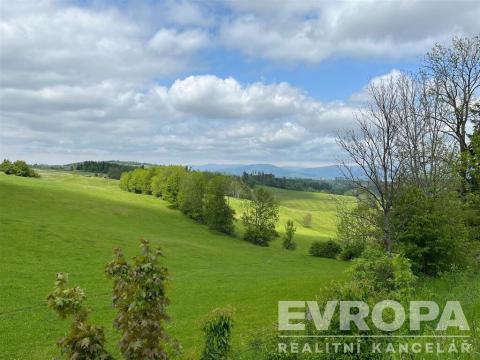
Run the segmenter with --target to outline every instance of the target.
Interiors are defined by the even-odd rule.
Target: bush
[[[168,270],[161,264],[160,259],[163,255],[160,249],[152,249],[148,241],[142,238],[141,242],[142,254],[134,257],[131,263],[128,263],[121,249],[116,249],[114,259],[107,265],[105,270],[107,277],[113,281],[113,306],[118,312],[113,326],[123,334],[119,343],[120,351],[126,359],[169,359],[171,350],[177,351],[175,342],[170,338],[165,329],[165,323],[170,319],[166,311],[169,301],[166,295],[166,285],[168,278]]]
[[[353,242],[345,245],[340,253],[339,257],[341,260],[348,261],[352,260],[356,258],[360,257],[363,252],[365,247],[363,243],[361,242]]]
[[[312,244],[309,251],[310,255],[317,257],[332,258],[336,258],[336,256],[340,253],[341,249],[341,248],[337,243],[332,240],[325,242],[316,241],[312,243]]]
[[[296,244],[293,240],[293,237],[296,231],[296,229],[292,220],[288,220],[285,226],[285,232],[283,244],[282,244],[284,249],[289,250],[295,250],[296,248]]]
[[[311,227],[312,221],[312,217],[311,213],[308,213],[304,215],[303,220],[303,226],[306,227]]]
[[[74,318],[69,333],[58,342],[58,345],[61,349],[62,354],[66,355],[68,359],[76,359],[81,360],[94,359],[109,360],[113,359],[105,348],[105,338],[103,328],[97,326],[89,323],[88,318],[88,309],[83,307],[85,296],[83,289],[77,286],[73,288],[68,288],[68,275],[63,273],[58,273],[56,277],[55,286],[53,290],[47,297],[47,304],[49,308],[56,312],[60,318],[65,319],[69,317]]]
[[[13,163],[6,159],[0,164],[0,171],[1,171],[8,175],[14,175],[24,177],[40,177],[38,173],[31,169],[25,161],[18,160]]]
[[[205,320],[202,328],[205,335],[205,346],[200,360],[227,360],[231,349],[231,331],[233,327],[233,310],[229,308],[224,309],[217,309],[213,311],[209,318]]]
[[[392,233],[398,250],[404,253],[407,258],[411,260],[414,272],[435,276],[450,269],[452,265],[462,268],[467,266],[472,262],[474,253],[472,246],[469,242],[469,234],[465,222],[464,204],[455,191],[442,190],[434,195],[426,194],[421,190],[415,187],[407,187],[398,194],[395,207],[392,214]]]

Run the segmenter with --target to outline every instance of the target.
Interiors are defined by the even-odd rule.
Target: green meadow
[[[230,237],[214,232],[186,217],[163,201],[152,196],[129,193],[119,189],[117,181],[62,172],[42,171],[40,179],[7,176],[0,172],[0,263],[0,348],[7,359],[48,359],[59,353],[54,343],[68,331],[69,322],[60,320],[45,306],[45,298],[51,289],[56,272],[69,272],[71,285],[78,285],[85,289],[92,320],[105,328],[109,350],[118,355],[115,344],[119,336],[111,326],[115,314],[111,306],[111,284],[104,275],[104,266],[111,259],[114,247],[121,247],[129,258],[139,252],[139,238],[143,236],[155,246],[161,246],[165,254],[164,261],[170,272],[169,292],[171,320],[168,331],[181,342],[186,357],[197,355],[203,342],[200,326],[201,320],[214,308],[230,305],[236,309],[234,345],[237,349],[248,349],[250,341],[260,334],[261,329],[271,327],[276,320],[278,300],[314,299],[321,286],[344,277],[348,264],[337,260],[315,258],[308,255],[308,245],[315,240],[325,240],[335,236],[335,215],[338,202],[354,202],[353,198],[323,194],[272,189],[280,204],[279,232],[288,218],[296,221],[298,250],[292,252],[282,249],[280,239],[273,241],[270,247],[262,248],[241,240],[242,228],[237,224],[237,237]],[[304,228],[301,221],[306,213],[312,213],[312,227]],[[228,199],[240,217],[242,205],[238,199]]]

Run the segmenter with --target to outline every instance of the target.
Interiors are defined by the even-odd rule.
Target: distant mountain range
[[[296,178],[325,179],[333,179],[343,177],[341,170],[336,166],[329,166],[305,168],[299,167],[281,167],[270,164],[229,165],[224,164],[207,164],[203,165],[192,165],[191,167],[196,170],[215,172],[236,175],[240,175],[244,172],[249,173],[255,173],[262,172],[272,174],[277,177]],[[360,168],[353,168],[353,170],[356,175],[360,175]]]

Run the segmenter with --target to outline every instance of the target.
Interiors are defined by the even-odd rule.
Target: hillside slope
[[[215,233],[183,216],[179,211],[170,209],[166,203],[151,196],[137,195],[119,190],[117,181],[58,172],[42,172],[41,179],[21,178],[0,174],[0,310],[1,334],[0,341],[3,357],[10,359],[48,359],[58,352],[54,344],[68,329],[68,321],[60,321],[46,308],[44,300],[51,288],[56,272],[63,271],[70,273],[71,284],[78,284],[86,290],[89,305],[92,309],[92,320],[105,327],[110,349],[114,351],[118,335],[111,326],[114,313],[111,308],[111,284],[103,274],[104,265],[111,259],[113,247],[121,246],[129,258],[138,252],[138,237],[143,236],[151,241],[153,245],[161,245],[166,255],[165,262],[171,274],[169,289],[171,322],[168,330],[181,341],[187,355],[198,352],[202,341],[199,329],[199,321],[214,308],[229,304],[236,308],[235,346],[241,347],[263,326],[276,322],[277,300],[313,299],[320,286],[333,279],[341,279],[348,264],[338,261],[310,257],[303,249],[291,253],[282,249],[278,240],[268,248],[255,247],[239,239]],[[288,194],[279,193],[290,212],[303,205],[300,198],[288,199]],[[314,229],[306,229],[299,241],[307,240],[321,234],[322,227],[315,225]],[[331,236],[331,225],[325,236]],[[322,213],[321,204],[317,212]]]

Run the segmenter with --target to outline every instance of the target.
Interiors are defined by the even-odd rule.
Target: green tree
[[[226,178],[223,176],[216,176],[209,181],[205,198],[204,213],[204,219],[206,224],[212,229],[226,233],[231,235],[234,231],[234,216],[235,212],[228,204],[225,197],[227,187]]]
[[[129,186],[131,176],[132,172],[128,171],[123,173],[122,174],[120,177],[119,185],[121,189],[126,191],[130,191]]]
[[[348,203],[339,203],[337,210],[337,226],[336,231],[337,235],[337,239],[342,248],[340,255],[341,260],[351,260],[360,256],[367,245],[375,244],[379,242],[382,236],[381,223],[381,215],[379,211],[374,205],[364,201],[360,201],[353,206]]]
[[[203,221],[203,203],[205,192],[206,182],[203,174],[199,172],[190,172],[185,175],[181,183],[178,194],[178,204],[179,208],[184,214],[193,219],[199,221]]]
[[[262,246],[268,246],[268,244],[277,234],[275,228],[279,218],[279,212],[278,205],[274,198],[272,193],[265,189],[260,187],[254,189],[252,199],[253,200],[245,202],[244,212],[242,216],[242,221],[245,227],[244,239],[255,244]]]
[[[165,331],[165,322],[169,320],[166,310],[169,301],[166,295],[166,284],[168,277],[168,270],[160,264],[159,260],[162,254],[160,249],[152,250],[147,240],[141,239],[141,245],[142,251],[141,255],[134,257],[131,265],[127,262],[121,250],[116,248],[114,259],[106,266],[106,273],[108,278],[113,280],[113,306],[117,309],[118,314],[114,321],[114,326],[123,333],[119,344],[121,352],[125,358],[130,360],[157,359],[169,359],[172,348],[172,341]]]
[[[293,239],[294,235],[296,231],[296,226],[295,228],[294,223],[292,220],[288,220],[285,225],[285,230],[284,239],[282,244],[284,248],[284,249],[291,250],[295,250],[296,248],[296,244]]]
[[[231,348],[231,331],[233,327],[233,310],[229,308],[224,309],[215,309],[209,317],[204,321],[202,329],[205,335],[205,346],[200,360],[228,360]]]
[[[475,124],[474,130],[470,138],[469,149],[467,160],[466,159],[467,167],[468,193],[466,197],[466,221],[469,231],[471,240],[475,240],[480,241],[480,102],[472,111],[478,118]]]
[[[68,275],[63,273],[57,273],[55,284],[53,291],[47,296],[47,304],[49,308],[56,312],[60,318],[65,319],[72,316],[73,320],[69,333],[57,343],[62,352],[68,359],[89,360],[97,359],[104,360],[108,360],[112,359],[111,355],[105,350],[105,338],[103,328],[93,325],[88,322],[88,309],[83,307],[83,302],[86,298],[83,289],[77,286],[72,288],[67,288],[68,280]]]
[[[436,275],[440,272],[448,270],[454,265],[461,267],[466,265],[473,249],[468,243],[468,233],[465,223],[465,216],[462,202],[456,191],[444,191],[433,196],[429,196],[416,187],[406,187],[400,192],[395,201],[396,205],[392,217],[392,225],[393,235],[397,242],[398,249],[404,252],[406,257],[412,261],[412,267],[415,272],[430,275]]]
[[[181,166],[169,166],[166,170],[166,176],[165,180],[162,185],[161,190],[162,198],[170,203],[175,206],[178,206],[178,194],[180,189],[180,185],[183,177],[185,176],[187,172],[185,168]]]
[[[0,165],[0,171],[7,173],[11,168],[12,167],[12,163],[7,159],[4,159],[2,163]]]

